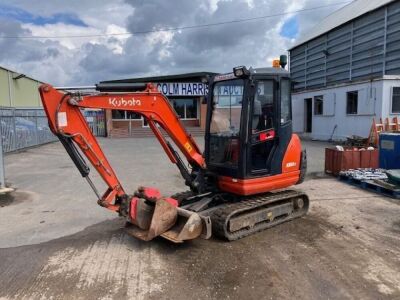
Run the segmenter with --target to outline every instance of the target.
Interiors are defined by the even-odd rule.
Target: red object
[[[177,200],[172,198],[165,198],[164,200],[172,205],[176,207],[178,207],[179,204]]]
[[[330,174],[336,176],[342,171],[351,169],[364,168],[378,168],[378,159],[379,153],[377,149],[371,150],[360,151],[359,149],[349,148],[345,149],[345,151],[340,151],[336,149],[330,148],[325,148],[325,173]]]
[[[139,199],[140,198],[134,197],[133,196],[130,202],[129,216],[131,220],[135,220],[136,219],[137,211],[137,203]]]
[[[165,130],[187,159],[191,165],[201,169],[205,167],[205,161],[201,151],[195,141],[180,122],[174,109],[167,98],[152,84],[147,84],[145,91],[120,94],[116,93],[104,93],[91,95],[77,96],[63,93],[46,84],[40,86],[39,90],[43,105],[49,122],[49,126],[52,132],[57,135],[68,135],[81,150],[100,175],[108,187],[99,202],[100,205],[114,211],[119,211],[119,205],[115,203],[115,198],[126,194],[112,167],[103,152],[98,142],[92,133],[80,109],[86,108],[121,109],[136,112],[144,116],[148,121],[150,127],[173,164],[177,163],[176,159],[156,123]],[[152,198],[160,198],[158,192],[145,190],[145,194]]]
[[[248,179],[238,179],[224,176],[220,176],[218,182],[219,187],[221,190],[239,195],[250,195],[286,188],[297,183],[299,181],[300,173],[301,147],[301,143],[299,137],[295,134],[293,134],[290,142],[287,148],[282,164],[282,174],[272,176]]]
[[[259,136],[259,141],[263,141],[273,139],[275,136],[275,132],[274,130],[270,130],[270,131],[260,133]]]
[[[363,168],[379,168],[379,153],[378,149],[376,149],[372,150],[360,151],[360,167]]]
[[[149,187],[140,187],[138,190],[140,194],[141,197],[147,200],[151,201],[155,201],[161,198],[161,194],[159,190],[155,188]]]

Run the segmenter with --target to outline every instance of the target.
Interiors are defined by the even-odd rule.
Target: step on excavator
[[[306,215],[309,205],[309,199],[303,192],[286,189],[303,181],[306,171],[306,152],[302,149],[299,137],[292,133],[291,106],[291,83],[289,73],[282,67],[251,69],[242,66],[234,68],[232,73],[216,75],[209,79],[209,92],[205,100],[207,107],[205,138],[205,150],[203,154],[192,137],[188,134],[168,99],[152,83],[101,83],[96,85],[94,92],[60,90],[46,84],[40,86],[39,91],[51,130],[59,139],[82,176],[87,180],[97,196],[99,205],[116,212],[126,220],[126,232],[135,237],[147,241],[159,236],[177,243],[201,237],[207,239],[213,235],[230,241],[236,240],[276,225]],[[125,191],[82,114],[84,108],[125,110],[139,114],[145,119],[172,163],[176,164],[189,190],[169,197],[162,196],[158,188],[140,187],[132,195]],[[89,176],[90,170],[87,161],[94,167],[109,188],[101,195]],[[161,129],[168,135],[167,140]]]

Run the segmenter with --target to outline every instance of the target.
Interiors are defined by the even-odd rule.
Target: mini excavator
[[[236,240],[276,225],[306,215],[310,201],[305,193],[287,188],[303,181],[306,173],[306,152],[302,149],[299,137],[292,133],[291,106],[291,83],[289,73],[280,67],[254,69],[241,66],[234,68],[232,73],[216,75],[209,79],[209,92],[206,98],[207,110],[205,137],[205,150],[203,154],[195,141],[185,129],[168,99],[152,83],[98,83],[93,92],[59,90],[47,84],[41,85],[39,90],[51,131],[57,136],[81,174],[88,182],[97,196],[99,205],[116,212],[126,220],[126,231],[134,237],[147,241],[159,236],[177,243],[201,237],[207,239],[213,235],[230,241]],[[189,190],[169,197],[162,196],[158,188],[140,187],[132,195],[125,191],[82,114],[84,108],[127,110],[139,114],[145,119],[172,163],[176,164]],[[101,195],[89,176],[88,160],[109,188]],[[162,128],[170,139],[166,139]]]

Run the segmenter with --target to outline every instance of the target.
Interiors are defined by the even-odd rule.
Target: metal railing
[[[6,108],[0,108],[0,128],[3,147],[3,152],[5,153],[54,141],[57,139],[52,133],[49,128],[47,118],[43,109],[28,109]]]
[[[3,153],[10,152],[55,141],[57,140],[57,137],[49,130],[47,118],[43,109],[39,108],[35,109],[3,108],[0,108],[0,129],[3,149]],[[96,136],[106,136],[104,111],[85,111],[85,116],[89,126]]]

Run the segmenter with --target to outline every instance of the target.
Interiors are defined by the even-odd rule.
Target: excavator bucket
[[[160,199],[155,202],[154,209],[149,210],[150,205],[146,204],[140,199],[137,204],[138,213],[139,215],[136,219],[137,224],[128,223],[126,227],[126,232],[135,237],[145,241],[149,241],[158,236],[161,236],[175,243],[180,243],[186,240],[194,239],[200,236],[208,238],[211,236],[211,224],[209,218],[200,216],[199,214],[177,207],[164,199]]]
[[[156,202],[155,208],[151,222],[148,234],[149,238],[152,239],[157,236],[165,232],[169,229],[176,223],[177,217],[177,208],[168,202],[161,199]]]
[[[186,240],[194,239],[200,237],[207,239],[211,237],[211,222],[209,217],[205,217],[201,216],[197,213],[186,210],[178,207],[177,209],[178,215],[177,221],[175,225],[169,230],[160,235],[171,241],[176,243],[180,243]]]

